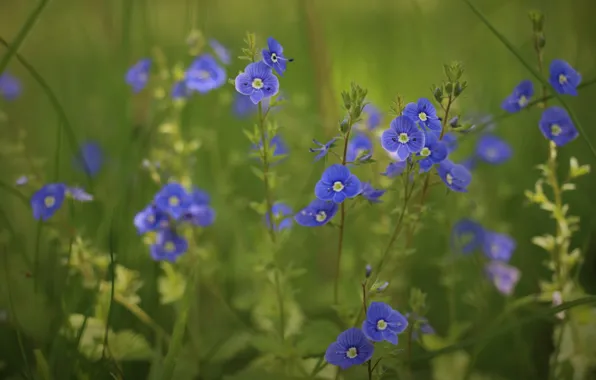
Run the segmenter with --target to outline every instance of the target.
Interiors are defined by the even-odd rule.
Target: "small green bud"
[[[461,82],[463,83],[458,82],[455,84],[454,93],[455,97],[458,97],[467,87],[467,82],[465,81]]]
[[[352,101],[351,100],[350,94],[344,91],[341,94],[345,109],[348,110],[351,108]]]
[[[409,304],[411,309],[415,314],[420,315],[424,315],[426,310],[426,294],[421,291],[420,289],[416,288],[412,288],[410,294]]]
[[[537,43],[539,48],[541,49],[545,47],[546,43],[546,41],[544,33],[539,33],[537,37]]]
[[[449,81],[450,82],[455,82],[459,80],[463,74],[464,71],[463,64],[460,62],[455,61],[451,63],[443,65],[445,74]]]
[[[350,127],[350,125],[348,121],[346,120],[344,120],[340,122],[339,129],[341,133],[345,135],[349,131]]]
[[[435,87],[433,91],[432,89],[433,95],[434,97],[437,102],[441,102],[443,98],[443,89],[440,87]]]
[[[542,12],[535,10],[529,12],[529,17],[533,25],[533,31],[539,33],[539,32],[543,32],[544,28],[544,15]]]
[[[453,84],[449,82],[445,86],[445,90],[448,95],[451,95],[453,92]]]

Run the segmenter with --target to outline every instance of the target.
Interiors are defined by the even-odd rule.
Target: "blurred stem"
[[[128,310],[143,323],[151,328],[169,345],[170,337],[168,333],[160,326],[141,308],[138,305],[129,303],[125,298],[120,295],[116,293],[114,296],[114,301],[118,303],[124,307]]]
[[[368,380],[372,380],[372,373],[373,373],[371,360],[370,359],[367,363]]]

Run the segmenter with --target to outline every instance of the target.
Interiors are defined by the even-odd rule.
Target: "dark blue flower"
[[[563,60],[556,59],[551,62],[550,69],[549,82],[559,94],[565,94],[577,96],[577,86],[581,83],[582,77],[570,64]]]
[[[367,122],[367,126],[369,130],[373,130],[381,124],[382,116],[382,114],[376,107],[369,103],[364,106],[363,111],[368,115]]]
[[[194,225],[202,227],[206,227],[214,223],[216,214],[214,209],[210,205],[210,197],[208,193],[196,187],[194,187],[190,195],[191,199],[191,204],[188,209],[186,216],[186,219],[190,221]]]
[[[476,156],[486,162],[492,164],[501,164],[509,160],[513,153],[511,146],[505,141],[496,136],[487,134],[480,137],[476,146]]]
[[[423,157],[419,162],[421,172],[426,172],[430,170],[434,164],[439,163],[447,158],[448,152],[447,147],[444,142],[440,140],[436,137],[434,133],[427,133],[425,139],[425,144],[423,149],[417,154]]]
[[[420,124],[422,127],[432,130],[430,131],[440,132],[442,128],[441,122],[438,117],[435,109],[430,100],[421,97],[416,103],[411,103],[407,104],[402,114],[415,122]]]
[[[186,214],[192,203],[192,197],[187,192],[181,184],[175,183],[169,183],[162,187],[162,189],[156,194],[154,202],[159,210],[170,215],[173,218],[177,220]]]
[[[287,64],[287,58],[284,57],[283,52],[283,47],[278,41],[271,37],[269,37],[267,41],[268,45],[268,48],[262,50],[262,54],[263,62],[268,66],[275,70],[279,75],[283,76],[283,74],[286,70]]]
[[[530,100],[534,94],[534,87],[532,81],[528,80],[523,80],[516,86],[511,94],[502,102],[501,107],[504,110],[511,113],[519,112],[519,111],[527,106]]]
[[[138,93],[145,88],[148,82],[149,78],[149,73],[152,63],[150,59],[146,58],[140,60],[129,69],[125,77],[126,83],[130,85],[134,93]]]
[[[499,292],[505,295],[511,295],[513,292],[515,287],[521,276],[521,272],[516,268],[500,261],[492,261],[486,264],[485,270],[488,277],[493,283]]]
[[[10,101],[14,100],[19,97],[22,91],[22,87],[20,81],[15,77],[6,72],[1,74],[0,75],[0,93],[5,100]]]
[[[139,234],[143,234],[150,231],[154,231],[165,228],[167,227],[169,223],[167,215],[152,205],[150,205],[135,215],[133,223],[137,230]]]
[[[97,175],[103,165],[104,159],[103,151],[99,143],[92,141],[88,141],[81,145],[77,154],[73,158],[73,165],[76,169],[84,172],[91,177]]]
[[[373,148],[373,144],[369,137],[361,133],[357,133],[349,142],[347,147],[346,160],[349,162],[354,162],[359,156],[365,152],[372,153]]]
[[[484,240],[484,228],[479,223],[467,218],[463,218],[454,224],[452,228],[450,242],[452,249],[457,252],[465,254],[469,254],[480,248],[483,244]]]
[[[444,135],[442,140],[445,144],[447,148],[447,153],[451,153],[457,149],[458,145],[457,136],[455,133],[449,132]]]
[[[220,61],[225,65],[226,65],[230,64],[231,60],[231,56],[229,50],[215,39],[210,39],[209,42],[210,47],[212,48],[215,53],[215,54]]]
[[[408,322],[407,318],[397,311],[392,309],[390,306],[382,302],[371,302],[371,303],[366,314],[366,318],[362,325],[362,330],[368,339],[375,342],[387,341],[395,345],[398,343],[398,334],[404,332],[408,326]]]
[[[539,127],[543,135],[549,140],[553,141],[559,147],[563,146],[577,138],[579,134],[567,112],[562,108],[558,106],[551,106],[544,111],[539,122]]]
[[[338,210],[338,205],[333,202],[316,199],[295,215],[294,219],[299,225],[307,227],[316,227],[324,225],[330,221],[336,214]]]
[[[314,139],[313,138],[313,143],[319,146],[318,148],[308,148],[311,153],[317,152],[319,153],[315,156],[314,160],[317,161],[326,156],[331,148],[333,147],[335,142],[338,138],[334,138],[328,142],[324,144],[321,143]]]
[[[361,190],[361,181],[354,175],[350,171],[347,167],[340,164],[333,164],[326,169],[321,178],[315,186],[315,194],[317,198],[326,201],[332,201],[336,203],[341,203],[347,198],[353,198],[360,194]]]
[[[238,92],[243,95],[249,96],[251,100],[254,104],[258,104],[262,99],[271,97],[278,93],[279,89],[279,79],[272,73],[271,68],[261,61],[258,62],[247,65],[244,72],[238,75],[235,79],[235,87]]]
[[[384,149],[390,152],[396,152],[398,159],[402,161],[406,160],[411,154],[420,152],[424,146],[425,142],[425,135],[423,131],[418,128],[415,122],[405,116],[399,116],[391,121],[389,129],[384,131],[381,137],[381,143]]]
[[[330,364],[338,366],[343,370],[355,365],[360,365],[366,362],[372,358],[374,351],[374,345],[369,341],[361,330],[357,328],[350,328],[339,335],[336,341],[329,345],[325,354],[325,360]]]
[[[293,210],[286,204],[281,202],[277,202],[272,206],[271,211],[274,221],[274,228],[277,232],[291,227],[293,220],[291,216],[293,215]],[[265,223],[269,229],[271,225],[269,218],[269,213],[265,213]]]
[[[383,175],[388,177],[389,178],[393,178],[398,176],[402,174],[406,168],[407,166],[407,161],[393,161],[395,162],[390,162],[387,166],[385,170],[385,172],[381,173]]]
[[[179,99],[188,97],[191,93],[190,89],[188,88],[185,80],[181,80],[177,82],[172,86],[171,95],[172,99]]]
[[[64,201],[67,187],[63,184],[59,183],[49,184],[45,185],[40,189],[34,193],[30,201],[34,218],[38,220],[46,221],[56,213],[61,207]]]
[[[452,190],[458,192],[467,192],[467,187],[470,183],[472,178],[470,172],[465,167],[461,165],[455,164],[449,159],[444,159],[439,165],[437,170],[439,175],[445,184]]]
[[[484,231],[483,251],[486,256],[492,260],[507,262],[509,261],[516,247],[516,243],[514,239],[507,235],[498,233],[491,231]]]
[[[153,259],[157,261],[166,261],[175,262],[178,257],[187,251],[188,247],[188,242],[174,231],[169,229],[158,230],[156,243],[150,247],[150,252]]]
[[[370,182],[363,182],[362,185],[362,190],[361,194],[364,198],[373,203],[377,203],[382,202],[378,199],[386,192],[386,190],[376,189],[372,186]]]
[[[203,94],[223,86],[226,82],[227,77],[225,69],[219,65],[213,56],[209,54],[202,54],[193,61],[185,73],[185,79],[186,85],[189,90],[193,90]]]
[[[88,193],[83,189],[79,187],[67,187],[66,190],[66,194],[68,195],[73,199],[82,202],[88,202],[93,200],[94,199],[92,195]]]

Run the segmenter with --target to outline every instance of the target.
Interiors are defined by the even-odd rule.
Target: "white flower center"
[[[454,184],[453,183],[453,179],[454,179],[452,175],[449,173],[447,173],[446,178],[446,182],[450,185]]]
[[[204,70],[195,70],[190,73],[192,78],[203,80],[211,78],[210,77],[210,75],[208,71]]]
[[[521,107],[525,107],[528,103],[528,100],[526,96],[522,95],[519,99],[518,101],[518,105]]]
[[[420,152],[420,155],[425,157],[430,156],[431,152],[431,151],[428,147],[424,147]]]
[[[146,219],[148,223],[152,224],[153,223],[155,222],[155,216],[153,214],[149,214],[151,215],[148,215]]]
[[[560,74],[558,80],[561,85],[566,84],[567,82],[567,78],[564,74]]]
[[[409,142],[409,136],[405,133],[400,133],[398,137],[398,141],[403,144],[405,144]]]
[[[418,116],[421,121],[427,121],[428,118],[426,113],[424,112],[420,112]]]
[[[174,207],[178,206],[180,203],[180,201],[178,197],[176,196],[171,196],[168,200],[168,202],[169,206]]]
[[[47,208],[53,207],[55,205],[56,201],[54,196],[46,196],[44,199],[44,203]]]
[[[497,150],[493,148],[490,148],[486,150],[486,154],[488,157],[495,158],[497,155]]]
[[[272,62],[276,63],[278,61],[278,57],[277,57],[276,53],[272,53],[271,56],[271,58]]]
[[[316,221],[318,222],[322,222],[326,220],[327,216],[326,212],[324,211],[319,211],[315,216]]]
[[[164,250],[167,252],[174,252],[175,250],[175,244],[173,242],[169,241],[164,244]]]
[[[384,331],[387,327],[388,325],[386,321],[382,319],[380,319],[377,323],[377,330],[382,331]]]
[[[347,358],[352,359],[356,358],[358,356],[358,352],[356,347],[351,347],[347,350],[346,354]]]
[[[562,130],[562,128],[557,124],[553,124],[550,129],[551,129],[551,134],[554,136],[559,136],[561,134]]]
[[[258,90],[263,88],[264,86],[263,81],[259,78],[254,78],[252,82],[252,86],[253,88]]]
[[[337,181],[333,183],[333,189],[335,192],[339,192],[343,190],[344,188],[343,182]]]

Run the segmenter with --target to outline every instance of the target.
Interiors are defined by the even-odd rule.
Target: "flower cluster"
[[[66,198],[69,197],[77,201],[86,202],[93,200],[93,196],[89,194],[79,187],[69,187],[62,183],[51,183],[43,186],[33,194],[30,200],[30,204],[32,209],[33,215],[35,219],[45,221],[52,217],[62,206]]]

